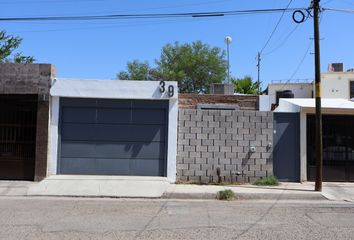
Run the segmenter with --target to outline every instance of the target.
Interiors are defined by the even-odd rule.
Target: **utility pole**
[[[260,67],[261,57],[261,53],[259,52],[258,51],[257,60],[258,76],[258,81],[257,79],[258,87],[258,93],[260,96]]]
[[[314,53],[315,59],[315,82],[316,104],[316,133],[315,137],[316,153],[316,174],[315,191],[322,191],[323,167],[323,156],[322,123],[321,100],[321,81],[320,58],[320,46],[319,19],[319,15],[320,7],[319,6],[320,0],[312,0],[312,5],[314,13],[313,17],[314,19],[314,45],[315,55]]]

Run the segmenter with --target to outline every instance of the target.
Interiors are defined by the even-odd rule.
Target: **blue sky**
[[[24,38],[20,51],[27,55],[33,55],[41,63],[51,63],[56,65],[58,77],[101,79],[113,79],[118,71],[125,69],[127,61],[135,59],[146,60],[153,64],[154,59],[158,58],[163,45],[177,41],[182,43],[200,40],[205,43],[225,49],[224,37],[229,34],[233,39],[230,50],[231,74],[237,77],[248,75],[257,78],[256,58],[257,53],[264,45],[279,18],[281,13],[271,14],[195,19],[110,20],[95,22],[38,22],[24,23],[2,22],[1,28],[12,34],[20,36]],[[0,0],[1,17],[25,17],[61,15],[59,16],[98,14],[162,13],[236,10],[270,8],[283,8],[288,4],[289,0],[174,0],[153,0],[147,1],[137,0]],[[313,48],[306,54],[313,32],[313,23],[311,19],[300,25],[296,29],[286,41],[286,37],[297,25],[291,20],[291,13],[286,13],[277,31],[264,52],[266,54],[276,49],[273,53],[262,56],[261,80],[265,86],[270,80],[287,80],[293,75],[293,79],[302,79],[313,78]],[[323,13],[321,24],[321,59],[322,71],[326,70],[329,62],[344,62],[346,68],[354,68],[354,34],[352,30],[354,22],[354,14],[333,12],[328,11]],[[346,8],[354,9],[354,0],[322,0],[323,7]],[[290,7],[308,7],[310,0],[294,0]],[[305,55],[302,65],[298,67]]]

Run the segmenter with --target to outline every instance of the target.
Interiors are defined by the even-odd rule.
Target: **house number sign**
[[[174,87],[173,85],[169,85],[167,88],[168,95],[169,97],[173,97],[174,95]],[[165,81],[160,81],[159,86],[161,94],[162,92],[163,94],[166,90],[166,85]]]

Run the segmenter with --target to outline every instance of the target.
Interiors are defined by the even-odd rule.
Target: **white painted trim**
[[[57,173],[58,140],[59,108],[60,97],[85,98],[128,99],[164,100],[169,100],[168,133],[167,160],[167,180],[171,182],[176,182],[176,167],[177,145],[177,132],[178,110],[178,95],[177,82],[166,81],[166,91],[169,85],[174,86],[175,91],[174,96],[170,98],[167,92],[161,94],[159,88],[159,82],[153,81],[123,81],[113,80],[107,81],[101,80],[97,81],[89,80],[57,80],[51,90],[51,115],[49,137],[49,144],[48,175],[56,175]]]
[[[307,117],[306,113],[302,112],[300,114],[300,181],[303,182],[303,181],[307,181]]]
[[[50,116],[50,120],[49,141],[49,156],[50,156],[48,160],[48,175],[53,175],[57,174],[57,166],[58,146],[58,141],[59,133],[58,135],[59,114],[59,97],[51,97],[51,104],[50,109],[51,107]]]

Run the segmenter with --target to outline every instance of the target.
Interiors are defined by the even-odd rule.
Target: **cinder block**
[[[230,128],[232,127],[226,129],[226,131],[227,134],[237,134],[238,133],[238,129],[236,128]]]
[[[213,157],[216,158],[225,158],[225,153],[223,152],[213,152]]]
[[[226,116],[226,121],[229,122],[237,122],[237,116],[236,115],[232,115],[230,116]]]
[[[189,170],[200,170],[201,169],[201,165],[199,164],[189,164]]]
[[[202,121],[202,115],[201,114],[197,114],[195,115],[191,115],[190,118],[191,121]]]
[[[220,110],[209,110],[208,113],[209,115],[214,116],[220,116]]]
[[[204,170],[205,171],[199,170],[197,171],[195,171],[195,176],[208,176],[206,174],[208,173]]]
[[[239,140],[238,142],[238,146],[249,146],[249,141],[245,140]]]
[[[194,158],[198,157],[201,157],[201,152],[189,152],[189,156],[192,157],[196,157]]]
[[[239,116],[238,118],[238,122],[244,122],[242,123],[249,122],[250,118],[251,117],[244,115],[246,116]]]
[[[212,166],[214,165],[208,164],[201,164],[201,170],[206,171],[206,174],[208,171],[212,171]]]
[[[250,128],[250,134],[252,134],[256,136],[259,135],[263,134],[262,133],[260,128]]]
[[[215,134],[210,134],[208,135],[208,139],[217,140],[221,139],[220,138],[220,134],[213,133]]]
[[[256,171],[255,174],[256,177],[266,177],[267,176],[267,172],[265,171]]]
[[[232,115],[232,111],[230,110],[221,110],[220,113],[221,116],[231,116]]]
[[[196,121],[185,121],[185,127],[196,127]]]
[[[214,133],[214,129],[212,128],[207,127],[203,127],[202,129],[202,133],[205,134],[213,134]]]
[[[210,153],[208,148],[208,151],[209,152],[201,152],[201,157],[204,158],[212,158],[213,157],[213,153],[211,151]]]
[[[226,122],[226,116],[214,116],[214,121],[219,122]]]
[[[220,151],[223,152],[227,153],[228,151],[230,154],[231,150],[231,146],[220,146]]]
[[[189,145],[189,143],[190,139],[178,139],[178,145]]]
[[[182,172],[183,176],[194,176],[195,174],[195,170],[184,170],[183,168]]]
[[[176,167],[178,170],[188,170],[189,169],[188,164],[177,164]]]
[[[254,141],[256,138],[257,137],[253,134],[247,134],[243,135],[244,140],[250,141]]]
[[[244,122],[244,127],[245,129],[254,128],[256,127],[254,122]]]
[[[242,159],[237,158],[233,158],[232,160],[231,158],[231,164],[234,165],[241,165],[242,163]],[[238,170],[237,168],[236,170]]]
[[[185,109],[184,112],[186,115],[196,115],[197,113],[196,109]]]
[[[185,139],[195,139],[196,138],[196,134],[187,134],[187,132],[184,136]]]
[[[237,158],[237,153],[235,152],[226,152],[225,156],[227,157],[225,158],[231,158],[229,159]]]
[[[204,115],[207,116],[209,115],[209,111],[204,109],[199,109],[197,110],[198,114],[202,114],[204,117]]]
[[[193,146],[200,146],[201,144],[201,140],[199,139],[190,139],[190,145]]]
[[[176,164],[182,164],[183,162],[183,157],[179,156],[176,156]]]
[[[229,164],[230,165],[231,164],[231,160],[228,158],[220,158],[219,160],[219,164],[222,165]]]
[[[249,168],[249,170],[254,171],[261,171],[261,165],[250,165]]]
[[[214,140],[214,146],[225,146],[225,144],[226,140]]]
[[[262,141],[262,147],[263,145],[263,141],[267,142],[268,143],[267,139],[267,135],[256,135],[256,140],[258,141]]]
[[[200,128],[196,127],[191,127],[190,129],[190,133],[194,133],[192,134],[197,133],[199,134],[200,132],[201,134],[202,128],[198,127]]]
[[[201,134],[197,134],[197,139],[208,139],[208,134],[204,134],[200,133]]]
[[[213,146],[213,140],[207,139],[202,139],[201,142],[202,140],[202,145],[205,146]]]
[[[181,115],[181,111],[178,118],[180,120],[185,120],[190,121],[191,120],[191,116],[190,115],[182,114]]]
[[[236,171],[236,166],[235,165],[227,164],[226,164],[224,168],[224,170],[229,171]]]
[[[243,146],[235,145],[237,146],[232,146],[232,152],[237,153],[243,152],[244,150],[243,151]]]
[[[220,147],[218,146],[208,146],[208,152],[219,152],[220,151]]]
[[[256,152],[260,152],[264,151],[264,147],[261,147],[261,141],[250,141],[250,146],[255,146],[256,148]]]
[[[243,135],[241,134],[232,134],[232,140],[243,140]]]
[[[220,140],[231,140],[232,138],[232,134],[220,134]]]
[[[220,125],[221,128],[231,128],[232,124],[231,122],[221,122]]]
[[[208,126],[214,128],[219,128],[220,126],[220,122],[216,122],[210,121]]]
[[[210,122],[214,121],[214,116],[203,115],[202,117],[202,121],[206,121]]]
[[[207,152],[208,150],[207,146],[196,146],[196,151],[201,152]]]
[[[187,151],[181,151],[183,152],[178,152],[178,156],[185,157],[189,157],[189,152]]]
[[[178,127],[178,132],[179,134],[184,133],[190,133],[190,127]]]
[[[195,163],[198,164],[202,164],[200,165],[204,164],[207,164],[207,159],[202,157],[203,158],[195,158]]]
[[[195,146],[191,146],[189,145],[187,146],[188,145],[184,146],[184,151],[193,152],[195,152],[196,148]]]
[[[243,128],[243,122],[241,121],[236,121],[232,122],[232,128]]]
[[[208,165],[217,165],[219,160],[219,158],[216,158],[212,157],[207,159]]]
[[[267,112],[261,111],[257,111],[256,114],[256,116],[262,116],[260,117],[264,116],[267,116]]]
[[[186,164],[194,164],[195,162],[195,158],[189,157],[184,157],[183,159],[183,163]]]
[[[262,118],[258,116],[251,116],[250,118],[250,122],[257,123],[261,123],[262,122]]]
[[[262,122],[264,122],[268,123],[273,122],[273,117],[269,116],[265,117],[260,117],[262,118]]]
[[[247,128],[242,128],[238,129],[238,134],[240,135],[243,134],[241,135],[248,134],[249,134],[249,129]]]
[[[225,134],[226,133],[226,129],[225,128],[217,127],[219,128],[214,128],[214,133],[217,134]]]
[[[258,129],[267,128],[267,123],[261,122],[256,122],[256,128]]]
[[[256,112],[254,111],[245,111],[244,114],[244,116],[255,116],[256,114]]]
[[[205,121],[198,122],[200,121],[196,122],[196,126],[199,127],[208,127],[208,123],[209,122]]]

